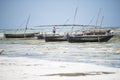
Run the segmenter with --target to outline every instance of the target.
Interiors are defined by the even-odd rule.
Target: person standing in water
[[[54,36],[56,32],[56,28],[54,27],[53,27],[53,32]]]

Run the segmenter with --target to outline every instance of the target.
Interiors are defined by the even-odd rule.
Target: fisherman
[[[53,32],[54,36],[56,32],[56,28],[54,27],[53,27]]]
[[[111,31],[110,29],[105,32],[109,33],[111,32]]]

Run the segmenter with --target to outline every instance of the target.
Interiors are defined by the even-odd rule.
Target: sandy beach
[[[112,68],[98,65],[83,63],[77,63],[65,62],[51,61],[35,59],[19,57],[17,58],[9,58],[3,57],[1,58],[0,59],[0,80],[65,80],[69,79],[70,80],[119,80],[120,70],[119,68]]]

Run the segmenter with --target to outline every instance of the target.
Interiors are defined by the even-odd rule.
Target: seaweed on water
[[[68,76],[66,77],[73,76],[71,77],[75,76],[73,77],[78,76],[82,76],[93,75],[97,75],[110,74],[115,74],[115,72],[106,72],[102,71],[96,72],[92,71],[94,72],[89,72],[77,73],[60,73],[52,74],[40,75],[41,76]]]

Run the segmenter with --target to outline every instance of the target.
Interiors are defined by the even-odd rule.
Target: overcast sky
[[[28,26],[30,27],[47,24],[64,24],[68,18],[70,20],[65,24],[73,23],[74,16],[76,7],[78,7],[78,8],[75,21],[76,24],[89,24],[91,20],[92,20],[91,24],[95,25],[97,18],[98,13],[100,8],[101,8],[101,12],[100,17],[98,23],[99,24],[100,24],[102,16],[104,16],[104,18],[102,26],[108,26],[108,27],[112,26],[119,27],[120,25],[120,0],[0,0],[0,28],[3,29],[9,28],[10,29],[17,28],[23,23],[26,21],[30,13],[30,20]],[[25,26],[24,24],[23,26]]]

